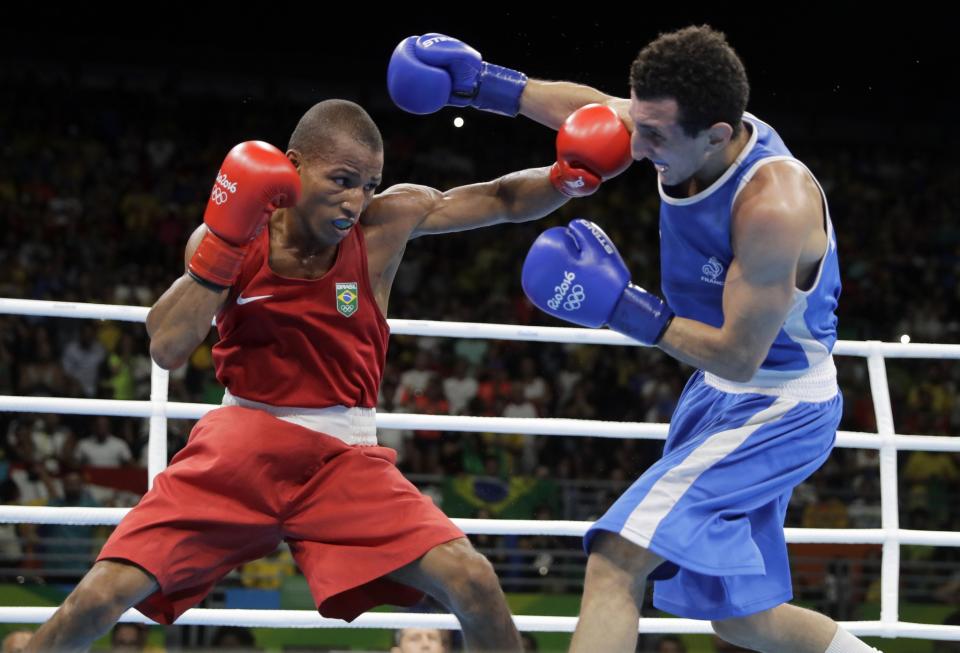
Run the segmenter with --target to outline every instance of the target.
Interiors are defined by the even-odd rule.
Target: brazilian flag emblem
[[[359,298],[358,295],[358,284],[355,282],[348,282],[344,283],[336,283],[336,291],[337,311],[346,317],[350,317],[357,311]]]

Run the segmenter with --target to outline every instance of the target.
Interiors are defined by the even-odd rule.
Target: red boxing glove
[[[629,132],[614,109],[601,104],[588,104],[572,113],[565,121],[558,132],[557,139],[558,160],[551,169],[550,178],[556,188],[562,193],[570,197],[580,197],[592,194],[604,180],[612,178],[624,171],[632,162]]]
[[[294,206],[299,200],[301,185],[299,173],[283,152],[270,144],[260,141],[247,141],[236,146],[228,153],[217,175],[204,216],[207,232],[191,258],[188,267],[191,276],[203,285],[223,289],[233,284],[239,274],[248,244],[260,231],[277,208]]]
[[[576,167],[561,158],[550,168],[550,180],[559,192],[571,198],[582,197],[593,194],[602,183],[602,179],[587,169]]]

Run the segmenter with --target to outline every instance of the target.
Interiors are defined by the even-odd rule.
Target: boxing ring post
[[[899,528],[897,451],[902,450],[960,452],[960,438],[950,436],[900,435],[895,432],[885,365],[886,358],[960,358],[960,345],[909,344],[837,341],[834,354],[866,358],[878,433],[837,432],[837,447],[878,449],[880,454],[881,529],[784,529],[789,543],[866,543],[882,545],[881,584],[881,613],[879,621],[841,622],[846,629],[857,636],[905,637],[960,641],[960,627],[900,622],[898,609],[901,544],[960,547],[960,533],[908,530]],[[167,402],[169,375],[153,362],[150,401],[136,401],[0,396],[0,412],[49,412],[150,418],[149,473],[150,480],[166,466],[166,419],[171,418],[197,419],[217,405]],[[587,420],[448,416],[385,413],[377,414],[378,427],[473,432],[518,433],[568,437],[583,436],[664,440],[668,429],[666,424],[608,422]],[[457,629],[459,625],[453,615],[394,613],[367,613],[351,623],[325,618],[310,610],[255,610],[191,609],[177,621],[178,626],[191,624],[318,628],[392,628],[418,626]],[[632,340],[611,331],[573,328],[539,327],[405,320],[389,320],[392,334],[610,345],[637,345]],[[145,322],[148,308],[0,298],[0,313]],[[0,506],[0,523],[117,524],[128,509],[99,508]],[[453,519],[468,534],[583,536],[589,522],[480,519]],[[709,622],[668,618],[641,618],[641,633],[712,633]],[[519,630],[542,632],[573,632],[576,617],[515,616]],[[56,608],[0,607],[0,623],[41,623],[50,617]],[[154,623],[131,609],[120,621]]]
[[[880,620],[883,626],[893,629],[899,620],[899,587],[900,565],[899,518],[897,445],[884,357],[877,349],[878,343],[870,342],[872,350],[867,358],[868,372],[877,428],[881,443],[879,454],[881,493],[881,527],[884,533],[881,567],[881,611]]]
[[[148,488],[152,488],[155,476],[165,469],[168,460],[167,441],[167,425],[166,406],[168,401],[169,381],[169,373],[151,360],[151,392],[150,396],[151,412],[149,419],[148,460]]]

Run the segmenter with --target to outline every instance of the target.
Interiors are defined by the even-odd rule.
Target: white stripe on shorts
[[[735,450],[758,428],[781,418],[797,405],[799,401],[779,397],[767,408],[756,413],[742,427],[718,432],[708,438],[676,466],[669,470],[655,482],[643,499],[631,513],[620,532],[623,537],[641,546],[649,546],[659,524],[670,512],[696,480],[713,465]]]

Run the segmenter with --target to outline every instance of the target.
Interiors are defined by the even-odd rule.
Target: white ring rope
[[[834,354],[866,357],[878,428],[878,433],[837,432],[838,447],[880,449],[882,527],[878,529],[784,529],[788,543],[865,543],[882,545],[880,621],[843,622],[847,629],[860,636],[909,637],[960,641],[960,627],[899,622],[900,545],[960,546],[960,533],[899,529],[897,492],[897,450],[960,452],[960,437],[895,434],[884,358],[913,358],[960,359],[960,345],[836,341]],[[154,364],[151,401],[130,401],[0,396],[0,411],[43,412],[141,417],[150,418],[149,478],[153,478],[166,464],[165,419],[174,418],[196,419],[218,406],[166,401],[167,374]],[[631,423],[562,419],[494,418],[378,413],[377,427],[386,428],[647,439],[665,439],[666,424]],[[456,629],[460,626],[452,615],[392,613],[367,613],[350,623],[323,618],[313,611],[191,609],[176,624],[229,625],[326,628],[391,628],[415,626]],[[391,334],[609,345],[639,345],[634,340],[608,330],[500,325],[391,319]],[[0,313],[145,322],[148,308],[0,298]],[[127,509],[0,506],[0,523],[117,524],[126,513]],[[583,536],[589,522],[558,521],[453,519],[466,533]],[[709,623],[695,620],[641,618],[641,633],[710,633]],[[516,616],[519,630],[545,632],[573,632],[577,619],[572,617]],[[0,623],[39,623],[47,620],[56,609],[0,607]],[[134,610],[127,611],[121,620],[153,623]]]
[[[117,525],[130,509],[126,508],[59,507],[0,505],[0,523],[23,523],[77,525]],[[582,537],[592,523],[585,521],[452,518],[453,522],[466,533],[492,535],[534,535]],[[787,543],[881,544],[887,540],[888,534],[885,529],[835,529],[813,528],[785,528]],[[960,547],[960,533],[898,529],[896,538],[901,544]]]
[[[624,439],[648,439],[665,440],[668,424],[551,418],[515,418],[458,416],[377,412],[376,423],[378,428],[564,436],[582,436]],[[149,418],[155,414],[153,402],[144,401],[11,396],[0,394],[0,412],[23,412],[123,416]],[[896,449],[903,450],[960,452],[960,438],[950,436],[896,435]],[[169,419],[197,419],[221,406],[212,404],[167,402],[161,414]],[[836,446],[843,448],[881,449],[883,443],[876,433],[838,431]]]
[[[452,630],[459,629],[459,624],[453,615],[414,613],[365,613],[351,623],[322,617],[317,612],[306,610],[195,609],[187,610],[177,621],[177,625],[203,625],[255,627],[381,629],[404,627],[435,628]],[[960,639],[960,634],[952,638],[954,627],[898,622],[892,631],[879,627],[879,622],[853,621],[840,623],[853,634],[863,636],[921,637],[934,633],[941,635],[937,639]],[[671,633],[708,634],[713,632],[708,621],[673,618],[640,618],[639,631],[645,634],[667,634]],[[514,620],[519,630],[530,632],[572,632],[576,625],[576,617],[528,616],[515,616]],[[41,623],[53,615],[54,608],[26,607],[22,608],[0,608],[0,623]],[[155,623],[132,609],[122,615],[120,622],[151,624]]]
[[[202,609],[196,608],[187,611],[176,621],[177,625],[198,625],[301,628],[389,629],[402,627],[433,628],[452,630],[459,629],[459,624],[453,615],[424,613],[366,613],[349,623],[340,620],[321,617],[315,610],[300,610]],[[858,636],[921,637],[945,640],[960,640],[960,627],[900,622],[890,628],[878,622],[864,621],[838,622],[850,632]],[[673,618],[640,618],[639,631],[645,634],[708,634],[714,632],[707,621]],[[576,617],[534,616],[513,616],[514,621],[519,630],[527,632],[572,632],[576,625]],[[30,607],[0,608],[0,623],[42,623],[51,617],[56,608]],[[131,608],[120,617],[120,622],[152,624],[156,623]]]
[[[491,339],[581,344],[644,346],[630,338],[606,329],[595,329],[509,325],[421,320],[388,319],[391,335],[411,335],[475,339]],[[144,322],[149,309],[145,307],[0,298],[0,313],[50,317],[83,318]],[[833,350],[835,355],[867,357],[876,352],[886,358],[911,358],[960,359],[960,345],[924,343],[891,343],[876,341],[854,341],[838,340]]]

